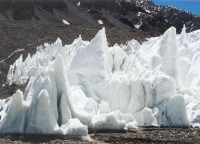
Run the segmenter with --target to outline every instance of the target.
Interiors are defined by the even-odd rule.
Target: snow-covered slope
[[[128,130],[135,129],[139,126],[148,126],[152,125],[159,126],[200,126],[200,100],[199,102],[200,94],[200,44],[200,31],[195,31],[191,33],[186,33],[185,27],[180,35],[176,35],[176,29],[172,27],[161,36],[149,39],[141,45],[135,40],[127,42],[127,45],[115,45],[109,48],[107,44],[105,29],[100,30],[94,38],[90,41],[83,41],[80,35],[71,45],[62,46],[60,38],[53,44],[45,44],[39,47],[37,52],[33,56],[28,55],[24,62],[22,56],[11,66],[7,78],[9,84],[25,85],[27,82],[25,92],[18,91],[11,97],[0,101],[0,133],[21,133],[54,134],[84,136],[88,136],[88,129],[96,131],[101,130]]]

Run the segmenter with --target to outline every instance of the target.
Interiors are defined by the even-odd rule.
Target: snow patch
[[[64,19],[62,19],[63,23],[63,24],[68,25],[70,25],[70,23]]]
[[[103,21],[102,20],[98,20],[98,22],[101,26],[103,23]]]
[[[80,6],[81,4],[81,2],[79,2],[78,1],[77,6]]]

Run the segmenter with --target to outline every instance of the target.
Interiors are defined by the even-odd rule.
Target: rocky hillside
[[[51,0],[1,0],[0,5],[0,20],[35,20],[46,21],[50,22],[61,23],[65,20],[72,25],[76,25],[80,24],[94,27],[101,24],[118,27],[119,28],[128,29],[133,28],[140,29],[145,32],[151,35],[157,35],[163,32],[171,26],[175,26],[179,33],[184,23],[188,29],[188,31],[192,31],[200,28],[200,17],[197,16],[182,10],[167,6],[158,6],[153,3],[153,1],[149,0],[102,0]]]

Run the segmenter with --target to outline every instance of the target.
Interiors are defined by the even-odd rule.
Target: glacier
[[[79,136],[88,136],[89,131],[93,132],[113,130],[135,130],[140,126],[171,126],[187,127],[191,126],[200,127],[200,30],[195,31],[187,34],[185,26],[180,34],[176,34],[176,29],[172,27],[159,37],[150,38],[141,44],[135,40],[128,41],[126,45],[117,44],[109,48],[104,28],[98,32],[94,38],[90,41],[83,41],[80,35],[71,45],[62,45],[62,41],[59,38],[55,43],[51,44],[46,43],[38,47],[36,52],[32,57],[29,53],[25,61],[21,55],[10,68],[7,77],[7,84],[26,85],[25,92],[18,90],[12,96],[0,101],[0,133],[7,133],[46,134],[53,134]]]

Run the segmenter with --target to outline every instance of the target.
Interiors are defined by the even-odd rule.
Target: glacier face
[[[195,31],[191,33],[186,33],[185,27],[180,35],[176,35],[176,29],[172,27],[165,32],[162,36],[149,39],[141,45],[135,40],[130,41],[125,45],[119,45],[117,44],[112,47],[108,47],[105,33],[105,29],[100,30],[94,38],[90,41],[83,41],[80,35],[71,45],[62,46],[60,38],[53,44],[45,44],[39,47],[36,53],[32,56],[28,55],[24,62],[22,56],[10,67],[7,78],[8,84],[27,85],[24,93],[19,90],[11,97],[0,101],[0,133],[54,134],[84,136],[88,136],[88,130],[94,131],[111,130],[128,130],[137,129],[138,126],[148,126],[152,125],[159,126],[200,126],[200,43],[200,31]]]

